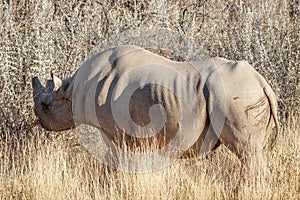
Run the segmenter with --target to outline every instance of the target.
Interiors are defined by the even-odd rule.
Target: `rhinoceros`
[[[59,131],[71,129],[81,124],[87,124],[102,130],[107,139],[128,148],[140,148],[145,142],[150,143],[155,141],[159,144],[157,148],[161,148],[176,138],[177,143],[172,143],[180,146],[182,158],[189,158],[215,150],[220,144],[224,144],[228,149],[235,153],[247,169],[254,168],[264,172],[266,168],[263,151],[274,125],[278,128],[276,96],[266,81],[251,65],[244,61],[233,61],[218,57],[192,62],[179,62],[173,61],[136,46],[125,45],[112,48],[94,55],[80,66],[73,76],[62,80],[51,72],[52,79],[48,80],[45,88],[36,76],[32,79],[34,103],[34,111],[42,127],[48,130]],[[145,126],[157,134],[138,135],[132,132],[145,131]],[[180,137],[176,136],[180,129]]]

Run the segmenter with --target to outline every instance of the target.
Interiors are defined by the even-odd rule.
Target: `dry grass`
[[[246,1],[240,0],[224,1],[220,0],[204,1],[187,0],[183,1],[83,1],[76,0],[67,2],[58,0],[30,1],[4,0],[0,2],[0,151],[0,199],[234,199],[300,199],[300,129],[299,100],[300,88],[299,84],[300,26],[299,2],[291,0]],[[102,166],[83,149],[72,131],[61,133],[50,133],[38,127],[33,128],[28,126],[34,119],[31,94],[31,76],[38,75],[43,79],[49,78],[49,72],[52,68],[62,77],[69,76],[94,52],[118,43],[133,43],[145,46],[153,45],[144,34],[132,41],[111,37],[122,32],[131,33],[138,30],[144,33],[145,26],[150,30],[164,29],[178,33],[171,37],[162,37],[159,48],[175,51],[180,42],[177,36],[193,38],[196,45],[204,47],[211,56],[220,56],[232,59],[244,59],[250,62],[271,84],[279,98],[281,131],[274,149],[268,152],[268,163],[271,170],[271,176],[266,183],[254,182],[237,186],[239,178],[240,162],[227,149],[221,148],[208,159],[189,161],[180,161],[163,170],[147,174],[126,174],[118,172],[108,173],[106,168]],[[188,60],[188,54],[183,56]]]
[[[281,132],[274,150],[268,154],[268,164],[271,170],[271,175],[266,183],[252,182],[238,186],[238,191],[236,184],[238,184],[240,164],[235,156],[222,147],[208,159],[199,159],[192,161],[181,160],[165,169],[153,173],[141,174],[131,174],[119,172],[110,172],[96,160],[92,157],[80,146],[70,146],[71,141],[62,139],[58,142],[45,141],[45,137],[38,137],[27,140],[22,146],[13,152],[8,144],[1,145],[0,192],[0,199],[234,199],[300,199],[300,171],[299,167],[300,157],[300,139],[297,133],[299,129],[299,116],[290,119],[290,124],[283,127],[284,132]],[[39,130],[35,129],[38,133],[42,134]]]

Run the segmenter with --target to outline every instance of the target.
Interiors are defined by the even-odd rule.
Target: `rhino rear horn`
[[[54,74],[51,70],[51,75],[54,85],[54,89],[52,90],[57,91],[62,85],[62,80],[55,75]]]

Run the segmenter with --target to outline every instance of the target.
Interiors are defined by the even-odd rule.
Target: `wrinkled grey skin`
[[[200,112],[199,120],[201,125],[194,143],[182,157],[198,156],[201,152],[200,147],[204,149],[205,153],[214,150],[222,143],[240,158],[246,169],[254,169],[263,175],[266,171],[266,167],[263,150],[274,125],[278,128],[276,99],[272,90],[263,77],[245,61],[231,61],[221,58],[213,58],[209,61],[215,65],[212,66],[204,63],[183,63],[171,61],[141,48],[130,46],[120,46],[100,53],[87,60],[79,69],[87,76],[76,78],[78,71],[71,77],[62,81],[53,75],[53,80],[48,80],[45,88],[36,77],[32,79],[34,100],[34,110],[43,127],[48,130],[63,131],[74,127],[74,117],[80,118],[75,122],[86,123],[103,129],[108,138],[112,140],[118,133],[115,122],[111,113],[110,101],[113,97],[113,89],[121,74],[138,65],[155,63],[164,65],[188,74],[191,80],[189,87],[195,87],[199,96]],[[172,137],[172,133],[178,126],[179,113],[177,108],[178,104],[166,89],[149,86],[132,96],[131,118],[139,125],[150,123],[148,113],[151,105],[163,102],[170,120],[166,122],[166,138]],[[94,123],[95,119],[90,114],[87,103],[91,94],[89,89],[96,84],[97,88],[96,99],[90,102],[96,102],[96,112],[98,124]],[[84,109],[76,112],[77,116],[73,116],[72,107],[72,97],[82,103]],[[221,131],[217,131],[213,128],[218,126],[220,116],[225,118]],[[173,77],[168,74],[161,74],[169,81],[177,80]],[[191,64],[201,66],[200,71],[194,72]],[[99,80],[95,81],[94,76],[101,71]],[[217,110],[221,115],[215,117],[211,114]],[[218,76],[223,80],[221,88]],[[205,137],[207,141],[203,143]],[[124,56],[117,55],[124,54]]]

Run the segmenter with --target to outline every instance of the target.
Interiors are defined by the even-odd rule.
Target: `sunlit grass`
[[[300,159],[300,138],[296,136],[299,132],[299,115],[291,119],[292,123],[284,125],[285,132],[281,132],[274,150],[268,152],[268,163],[271,173],[267,182],[251,182],[244,184],[239,183],[240,164],[238,159],[223,146],[207,159],[181,160],[166,168],[152,173],[137,174],[133,173],[125,173],[108,169],[79,146],[69,145],[77,139],[66,141],[61,140],[54,142],[42,142],[46,139],[42,137],[35,138],[41,142],[33,140],[26,142],[23,147],[13,152],[19,155],[9,160],[8,156],[12,153],[7,143],[1,146],[0,199],[230,199],[234,198],[245,199],[299,199]],[[39,131],[36,127],[34,131]]]

